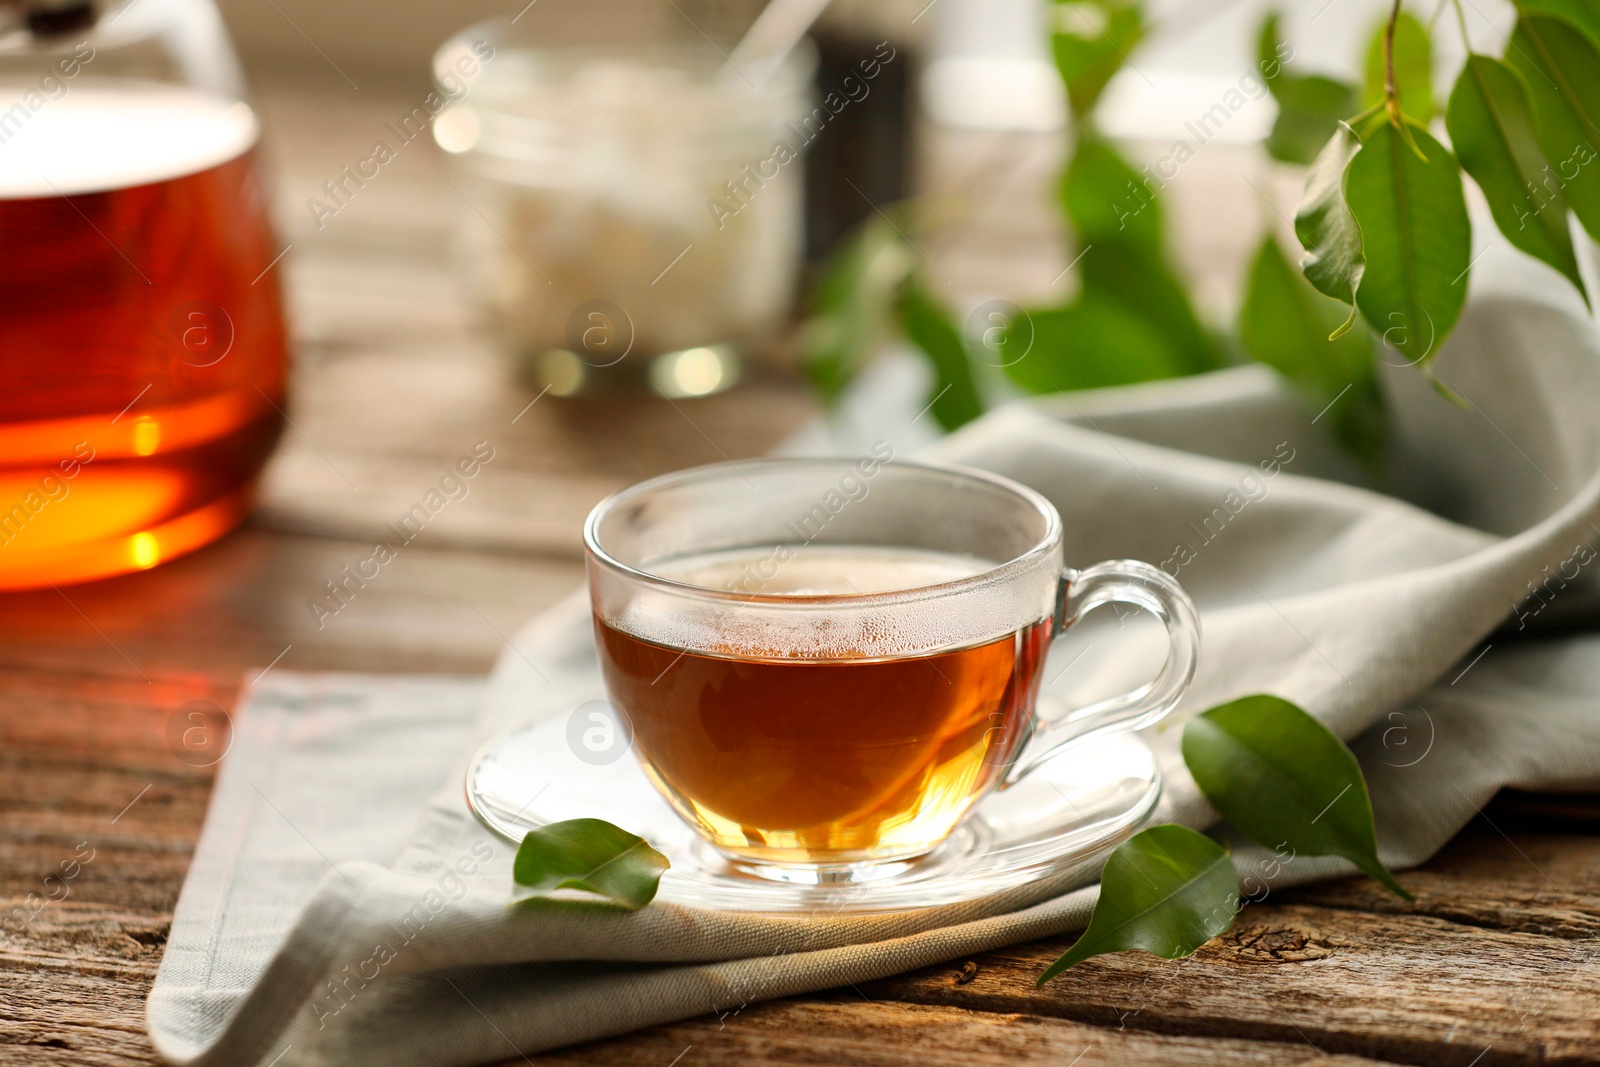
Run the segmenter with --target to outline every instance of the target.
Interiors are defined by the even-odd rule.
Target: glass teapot
[[[253,154],[261,125],[244,96],[240,70],[212,0],[0,1],[0,351],[0,590],[59,585],[142,569],[206,544],[235,526],[245,515],[257,476],[282,429],[287,340],[276,268],[282,250],[272,232]]]

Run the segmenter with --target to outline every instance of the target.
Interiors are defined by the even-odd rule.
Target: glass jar
[[[212,541],[242,520],[258,473],[279,435],[284,397],[286,336],[275,264],[281,249],[271,231],[253,154],[260,130],[219,15],[209,0],[125,0],[107,5],[70,1],[0,6],[0,293],[0,573],[0,590],[58,585],[146,568]]]
[[[727,66],[720,52],[704,42],[539,48],[509,23],[487,23],[461,32],[435,54],[435,79],[449,105],[433,123],[434,137],[455,163],[451,180],[461,203],[457,264],[472,300],[486,313],[530,388],[558,395],[645,388],[670,397],[706,395],[733,384],[743,357],[768,349],[791,309],[802,242],[801,155],[817,121],[807,109],[814,58],[806,47],[759,85]]]

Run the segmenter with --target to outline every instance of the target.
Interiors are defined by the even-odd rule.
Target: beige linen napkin
[[[1399,426],[1389,495],[1358,486],[1353,468],[1325,443],[1316,412],[1261,368],[1005,407],[925,453],[1000,472],[1041,490],[1063,513],[1069,564],[1132,556],[1174,568],[1200,605],[1206,643],[1197,680],[1178,717],[1249,692],[1270,691],[1297,701],[1354,744],[1371,785],[1385,861],[1401,868],[1428,858],[1503,785],[1552,790],[1600,789],[1600,636],[1551,636],[1552,620],[1596,622],[1590,586],[1600,535],[1600,341],[1569,289],[1532,261],[1489,253],[1469,307],[1437,369],[1473,406],[1445,403],[1409,368],[1384,375]],[[581,593],[528,625],[488,681],[273,673],[241,711],[147,1010],[155,1047],[174,1064],[437,1065],[491,1062],[700,1013],[733,1013],[762,998],[841,985],[1083,926],[1096,894],[1081,871],[956,906],[914,913],[777,918],[705,912],[660,902],[634,915],[570,901],[508,910],[510,848],[481,830],[463,806],[461,774],[470,751],[496,730],[532,716],[561,715],[602,694]],[[1178,730],[1148,734],[1168,775],[1160,816],[1203,828],[1214,819],[1172,751]],[[1278,885],[1346,873],[1342,862],[1301,858],[1283,868]],[[1105,680],[1087,669],[1057,682],[1064,697]]]

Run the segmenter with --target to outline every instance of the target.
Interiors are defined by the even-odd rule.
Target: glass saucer
[[[1156,757],[1137,736],[1114,735],[1069,749],[1005,791],[990,794],[940,847],[924,857],[875,869],[873,879],[843,883],[809,880],[779,881],[740,872],[680,820],[625,750],[612,762],[596,766],[577,757],[568,742],[566,721],[558,716],[517,727],[490,740],[471,761],[465,779],[467,806],[488,829],[515,846],[529,832],[549,822],[586,817],[605,819],[643,837],[672,862],[661,882],[657,899],[715,910],[786,912],[826,909],[832,912],[895,911],[955,903],[1009,889],[1096,859],[1133,834],[1156,806],[1162,785]]]

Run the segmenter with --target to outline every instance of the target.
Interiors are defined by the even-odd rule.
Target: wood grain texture
[[[849,992],[755,1006],[726,1021],[713,1018],[660,1027],[622,1041],[585,1045],[536,1058],[552,1067],[665,1067],[674,1061],[684,1067],[710,1063],[783,1064],[804,1067],[906,1067],[934,1063],[960,1064],[964,1067],[1013,1067],[1020,1062],[1082,1067],[1105,1065],[1272,1065],[1321,1064],[1336,1067],[1360,1067],[1377,1061],[1341,1055],[1324,1056],[1304,1043],[1281,1043],[1114,1030],[1035,1015],[880,1001]]]
[[[280,665],[298,668],[481,673],[521,623],[583,582],[580,562],[428,549],[427,530],[331,616],[319,618],[312,602],[335,605],[324,585],[371,552],[371,542],[290,536],[249,527],[196,554],[150,571],[89,585],[0,597],[0,665],[117,677],[159,688],[178,704],[195,684],[234,685],[246,669],[260,670],[284,652]]]
[[[1600,1063],[1594,1007],[1600,1000],[1600,971],[1593,947],[1562,939],[1486,930],[1421,916],[1383,916],[1289,904],[1269,904],[1248,909],[1231,929],[1187,960],[1170,962],[1130,953],[1094,958],[1039,989],[1034,984],[1043,967],[1070,944],[1070,939],[1029,945],[976,958],[977,975],[962,985],[945,970],[919,972],[863,987],[875,998],[1066,1018],[1107,1027],[1310,1043],[1322,1052],[1372,1056],[1403,1062],[1468,1062],[1484,1051],[1483,1064]]]
[[[964,1062],[1067,1063],[1087,1046],[1083,1064],[1195,1062],[1477,1064],[1600,1064],[1600,947],[1589,927],[1600,914],[1600,841],[1590,837],[1515,832],[1509,840],[1495,828],[1500,812],[1493,807],[1424,868],[1403,875],[1419,901],[1408,907],[1354,879],[1289,890],[1245,909],[1233,928],[1186,961],[1168,961],[1134,952],[1096,957],[1038,989],[1036,976],[1072,942],[1070,937],[1017,946],[813,997],[665,1027],[576,1049],[557,1063],[658,1064],[693,1042],[696,1063],[857,1063]],[[902,1014],[912,1005],[939,1010],[919,1015]],[[1501,885],[1511,890],[1496,904]]]
[[[711,1016],[534,1059],[538,1063],[663,1064],[692,1044],[695,1064],[1067,1063],[1088,1047],[1082,1063],[1165,1064],[1175,1056],[1198,1063],[1336,1063],[1499,1064],[1600,1062],[1599,971],[1593,939],[1549,935],[1548,920],[1515,903],[1505,909],[1496,932],[1427,915],[1461,897],[1486,895],[1486,872],[1516,853],[1487,823],[1470,827],[1440,858],[1406,879],[1420,892],[1417,913],[1398,915],[1304,903],[1302,897],[1365,891],[1358,881],[1294,891],[1246,911],[1235,928],[1189,960],[1170,963],[1134,953],[1097,958],[1038,991],[1033,980],[1068,941],[1041,941],[831,993],[752,1007],[720,1019]],[[0,945],[0,1062],[153,1062],[138,1022],[209,786],[206,770],[159,771],[171,758],[154,728],[164,709],[147,705],[123,765],[96,770],[92,758],[72,776],[82,787],[68,797],[50,789],[62,768],[47,766],[20,781],[38,797],[30,811],[7,806],[0,841],[0,896],[8,913],[86,839],[97,848],[63,901],[52,902]],[[1515,839],[1526,853],[1559,852],[1590,872],[1600,860],[1600,841],[1551,835]],[[1592,878],[1535,903],[1591,916],[1600,910],[1600,885]],[[113,825],[111,821],[144,779],[155,784]],[[93,694],[73,713],[94,715]]]

